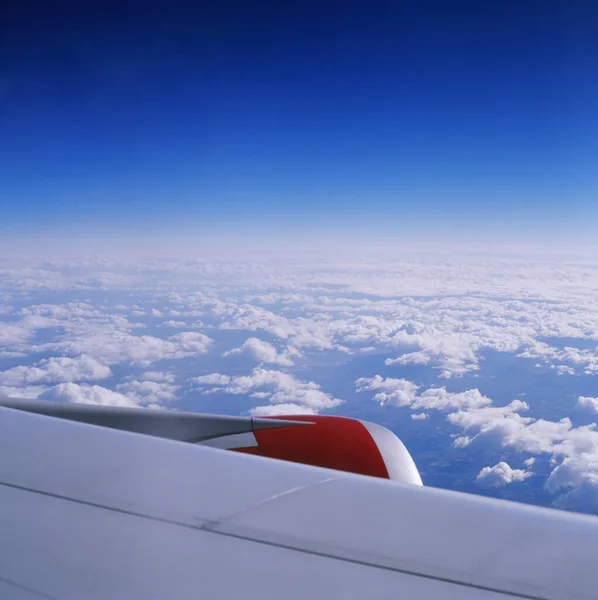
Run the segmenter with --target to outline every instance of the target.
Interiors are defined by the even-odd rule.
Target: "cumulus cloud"
[[[520,440],[521,434],[526,428],[528,424],[532,423],[533,419],[521,416],[518,411],[525,411],[529,408],[527,404],[520,400],[513,400],[510,404],[501,407],[487,406],[468,411],[461,410],[447,415],[447,420],[452,424],[461,428],[468,434],[456,438],[455,445],[459,447],[465,447],[478,440],[492,438],[504,445],[513,445]]]
[[[408,380],[391,378],[382,378],[379,374],[371,378],[359,378],[355,382],[357,392],[372,391],[377,391],[373,398],[382,405],[409,406],[414,402],[417,392],[418,386]]]
[[[459,447],[466,447],[475,443],[486,443],[504,448],[512,448],[521,452],[550,455],[553,469],[544,487],[550,492],[561,495],[555,501],[556,506],[593,513],[598,507],[598,499],[591,494],[598,492],[598,434],[595,423],[587,426],[573,427],[571,419],[565,418],[557,422],[521,416],[517,411],[524,411],[529,408],[525,403],[515,400],[505,407],[487,407],[475,410],[470,413],[461,412],[448,415],[449,421],[465,429],[470,434],[456,438],[455,445]]]
[[[134,335],[130,332],[131,324],[126,322],[121,324],[116,323],[100,324],[83,324],[79,327],[72,327],[70,336],[63,341],[45,345],[41,349],[56,350],[73,355],[86,354],[107,364],[129,363],[143,365],[150,365],[158,360],[177,359],[206,353],[213,341],[207,336],[198,332],[183,332],[164,339],[146,335]]]
[[[144,328],[143,324],[132,322],[124,315],[111,313],[88,302],[64,304],[46,304],[34,305],[20,310],[21,322],[5,327],[0,327],[0,349],[3,344],[6,351],[21,351],[24,347],[35,352],[54,353],[69,357],[88,356],[106,365],[122,363],[148,365],[159,360],[171,360],[206,353],[213,342],[211,338],[198,331],[184,331],[165,339],[149,335],[138,335],[137,330]],[[30,340],[42,329],[51,329],[55,332],[52,340],[41,344],[31,344]],[[1,338],[3,330],[10,334],[4,345]]]
[[[76,358],[64,357],[55,357],[41,361],[35,366],[18,366],[0,373],[0,384],[17,387],[35,384],[100,380],[108,378],[112,375],[110,368],[87,354]]]
[[[448,415],[449,422],[462,428],[471,435],[457,438],[455,443],[462,447],[478,442],[498,443],[503,447],[512,447],[517,450],[537,454],[542,453],[561,454],[566,449],[564,445],[567,440],[571,441],[588,432],[595,435],[591,430],[594,426],[573,428],[570,418],[564,418],[557,422],[521,416],[518,411],[525,411],[529,409],[527,404],[518,400],[513,400],[509,405],[502,407],[488,407],[466,412],[462,411]]]
[[[157,405],[166,402],[170,402],[175,399],[179,386],[164,382],[132,380],[117,385],[117,391],[138,402]]]
[[[412,334],[401,331],[392,337],[391,342],[392,346],[417,346],[420,350],[402,355],[394,359],[388,359],[384,362],[387,366],[394,365],[405,365],[412,364],[427,365],[433,361],[442,371],[440,376],[444,378],[461,375],[479,368],[477,355],[472,347],[472,341],[468,337],[451,334],[440,337],[427,334]]]
[[[17,322],[0,322],[0,348],[4,348],[8,351],[18,351],[26,347],[40,330],[54,328],[59,324],[58,320],[51,316],[31,314],[21,312],[21,320]]]
[[[598,397],[593,397],[579,396],[577,402],[578,407],[593,413],[598,413]]]
[[[137,407],[138,403],[123,394],[95,385],[81,385],[74,383],[62,383],[53,387],[41,394],[40,399],[58,402],[67,402],[83,404],[122,407]]]
[[[163,323],[162,326],[166,327],[177,328],[188,328],[187,324],[183,321],[170,320]]]
[[[434,409],[443,411],[462,410],[470,410],[490,405],[492,400],[480,393],[478,389],[472,389],[461,392],[448,392],[444,386],[439,388],[429,388],[415,398],[410,407],[414,410],[430,410]]]
[[[213,340],[204,334],[197,332],[181,332],[168,338],[169,342],[176,344],[185,352],[197,354],[206,353],[213,341]]]
[[[207,386],[213,385],[214,386],[225,386],[229,384],[231,380],[230,376],[217,373],[210,373],[212,374],[197,377],[193,378],[194,382],[199,384],[202,386],[206,385]],[[219,387],[211,390],[212,391],[218,391],[224,388]]]
[[[46,390],[46,386],[22,386],[18,387],[4,386],[0,385],[0,396],[12,398],[36,399]]]
[[[172,383],[175,381],[175,377],[172,373],[155,371],[147,371],[140,376],[141,380],[146,381],[150,381]]]
[[[219,326],[222,329],[230,329],[252,331],[265,331],[281,339],[287,339],[295,333],[296,329],[291,322],[285,317],[274,313],[261,307],[258,307],[246,304],[242,305],[237,305],[230,303],[215,302],[211,312],[223,319]]]
[[[32,338],[35,330],[27,327],[23,324],[17,324],[3,323],[0,329],[0,346],[6,346],[10,347],[18,344],[22,344],[26,342],[31,338]]]
[[[512,469],[508,463],[502,461],[492,467],[484,467],[477,476],[476,482],[483,487],[500,487],[515,482],[519,482],[523,481],[532,475],[532,473],[521,469]]]
[[[589,501],[588,496],[594,491],[598,493],[598,463],[598,433],[596,424],[574,428],[569,418],[553,421],[522,416],[530,408],[526,402],[517,399],[504,406],[494,406],[491,399],[483,395],[476,389],[455,393],[449,392],[444,388],[430,388],[419,394],[416,386],[405,380],[397,380],[376,376],[372,378],[361,378],[356,381],[357,391],[375,391],[374,399],[382,403],[390,402],[391,394],[397,393],[392,404],[418,410],[439,410],[447,413],[447,421],[462,430],[454,439],[454,446],[462,449],[481,444],[486,444],[492,447],[505,448],[536,455],[549,454],[554,468],[546,482],[546,489],[555,494],[561,494],[556,501],[558,506],[575,510],[593,511],[590,507],[598,505],[598,501]],[[476,479],[481,486],[503,485],[515,481],[523,481],[530,475],[530,471],[511,469],[507,463],[502,462],[492,467],[484,467]],[[580,405],[594,410],[593,398],[580,397]],[[529,457],[524,463],[528,469],[535,463],[535,457]],[[421,418],[418,413],[411,417]]]
[[[185,277],[185,287],[169,291],[164,299],[155,299],[160,309],[153,309],[155,315],[205,315],[220,329],[267,332],[295,346],[316,351],[336,350],[349,351],[365,348],[406,348],[408,352],[388,361],[388,365],[423,364],[440,370],[440,377],[454,377],[479,369],[481,350],[516,352],[529,357],[539,352],[563,374],[570,374],[577,364],[586,373],[598,373],[598,351],[567,348],[561,352],[540,342],[541,337],[576,337],[598,340],[598,310],[593,305],[598,275],[582,265],[568,265],[566,277],[560,264],[547,262],[521,263],[511,260],[472,260],[440,263],[423,259],[402,261],[376,256],[375,260],[313,262],[228,263],[149,261],[141,267],[130,265],[123,271],[122,266],[90,261],[36,270],[8,271],[5,286],[29,289],[29,281],[61,280],[58,289],[112,288],[157,277]],[[115,352],[122,360],[153,361],[160,352],[168,360],[177,350],[160,345],[154,338],[134,341],[129,355],[115,339]],[[108,324],[110,317],[87,302],[67,306],[76,318],[79,312],[95,313],[86,322]],[[37,325],[9,324],[0,335],[16,327],[16,345],[26,345]],[[69,337],[82,337],[81,322],[70,322],[56,312],[40,316],[57,319],[68,328]],[[232,286],[249,291],[240,301],[233,301],[224,292]],[[87,353],[111,365],[120,359],[97,356],[88,348],[80,347],[70,355]],[[202,292],[184,292],[193,283],[201,284]],[[126,323],[113,321],[121,331],[129,328]],[[76,273],[86,272],[85,278],[77,278]],[[182,319],[170,324],[182,327]],[[584,282],[573,287],[565,282]],[[130,315],[141,306],[132,305]]]
[[[557,348],[540,341],[535,340],[528,343],[524,351],[518,354],[518,357],[527,358],[542,359],[544,364],[549,364],[551,369],[555,369],[559,375],[576,375],[576,366],[585,374],[590,375],[598,374],[598,347],[591,350],[584,350],[568,346],[562,349]]]
[[[587,477],[578,483],[577,486],[572,488],[568,485],[568,491],[564,493],[555,500],[554,506],[561,509],[592,514],[598,514],[598,481],[595,477],[596,470],[589,471],[595,476]]]
[[[234,355],[245,355],[260,363],[275,364],[282,366],[291,366],[295,363],[288,358],[288,354],[279,354],[275,347],[271,344],[257,338],[253,337],[246,340],[241,347],[224,352],[222,356],[226,357]]]
[[[428,418],[428,414],[424,412],[425,413],[415,413],[411,415],[411,419],[414,420],[425,420]]]
[[[491,404],[491,400],[475,389],[468,390],[464,392],[448,392],[445,387],[435,388],[430,388],[418,395],[417,391],[420,387],[405,379],[383,378],[378,374],[371,378],[359,378],[355,382],[357,392],[372,391],[377,392],[372,398],[382,405],[407,406],[415,410],[428,410],[433,409],[447,411],[462,409],[467,410]]]
[[[230,376],[215,373],[194,378],[193,381],[203,387],[203,393],[214,393],[221,392],[230,394],[245,395],[261,399],[268,399],[271,404],[278,405],[300,405],[316,412],[322,410],[334,408],[342,404],[342,400],[322,391],[319,385],[311,381],[302,381],[287,373],[260,368],[255,368],[250,375]],[[267,410],[263,407],[256,407],[258,411]]]

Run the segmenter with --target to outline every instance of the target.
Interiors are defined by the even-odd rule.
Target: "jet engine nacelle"
[[[421,478],[413,460],[406,448],[396,435],[384,427],[370,422],[337,416],[302,416],[274,417],[275,421],[288,420],[289,426],[254,430],[255,443],[248,447],[234,449],[241,452],[371,476],[385,478],[400,482],[422,485]]]

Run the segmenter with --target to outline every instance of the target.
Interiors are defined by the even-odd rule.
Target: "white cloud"
[[[150,261],[140,265],[94,261],[45,265],[45,269],[9,271],[6,285],[22,288],[25,280],[61,280],[58,289],[114,288],[183,275],[185,284],[166,293],[170,307],[156,297],[160,315],[207,315],[218,328],[268,332],[298,347],[317,351],[374,348],[411,348],[408,353],[388,361],[392,364],[426,364],[440,370],[440,377],[454,377],[479,369],[480,351],[488,349],[504,352],[524,351],[519,355],[533,355],[541,343],[538,338],[554,336],[598,339],[598,310],[592,302],[598,287],[598,273],[582,264],[563,264],[548,260],[521,261],[503,257],[433,261],[423,257],[397,260],[382,256],[364,257],[360,260],[295,261],[271,260],[267,263],[194,261],[188,262]],[[544,358],[562,367],[557,372],[570,375],[575,362],[587,373],[598,373],[598,351],[567,348],[559,354],[549,353]],[[150,338],[132,344],[131,359],[151,362],[159,352]],[[247,296],[234,302],[225,292],[231,289],[247,289]],[[84,347],[70,354],[86,353],[110,363]],[[184,292],[194,283],[201,287],[202,292]],[[80,303],[88,313],[93,309],[89,303]],[[122,361],[130,360],[125,350],[121,350]],[[98,310],[94,320],[107,316]],[[69,330],[70,335],[80,337],[81,332]],[[173,350],[163,349],[167,359]],[[352,297],[357,294],[368,294],[367,298]],[[75,316],[76,305],[68,305]],[[77,278],[76,273],[85,272],[85,277]],[[130,310],[140,310],[137,303]]]
[[[484,487],[500,487],[515,482],[519,482],[523,481],[532,475],[532,473],[521,469],[512,469],[508,463],[502,461],[492,467],[484,467],[477,476],[476,480],[478,484]]]
[[[393,346],[415,346],[422,349],[405,354],[394,359],[387,359],[384,363],[388,366],[399,364],[403,365],[412,364],[427,365],[433,361],[442,370],[441,377],[448,378],[454,375],[462,375],[468,372],[478,370],[478,358],[472,346],[472,341],[467,337],[453,334],[441,336],[432,335],[410,334],[400,331],[392,337],[391,342]]]
[[[21,310],[22,316],[21,321],[17,322],[0,322],[0,348],[4,347],[11,351],[17,351],[23,349],[34,337],[37,331],[57,327],[58,321],[54,318],[40,315],[24,313]]]
[[[414,420],[425,420],[428,418],[428,414],[424,412],[425,413],[415,413],[411,415],[411,419]]]
[[[200,332],[183,332],[164,339],[146,335],[137,336],[130,333],[132,325],[125,320],[119,323],[113,316],[108,323],[71,324],[69,335],[62,341],[41,346],[41,350],[57,350],[63,353],[74,355],[86,354],[106,364],[128,363],[143,365],[150,365],[158,360],[182,358],[206,353],[212,342],[210,338]]]
[[[150,407],[157,407],[174,400],[179,386],[163,382],[130,380],[117,385],[116,391],[96,385],[83,385],[70,382],[56,385],[38,394],[39,399],[53,401],[110,406],[135,407],[145,406]]]
[[[137,407],[138,403],[132,400],[125,395],[96,385],[81,385],[74,383],[62,383],[53,387],[41,394],[40,399],[58,402],[67,402],[107,406],[126,407]]]
[[[185,321],[182,321],[170,320],[163,323],[162,326],[166,327],[177,328],[186,328],[188,327]]]
[[[594,467],[590,472],[593,477],[587,477],[579,482],[577,486],[564,493],[555,500],[554,505],[556,508],[592,514],[598,514],[598,481],[595,475],[597,471]]]
[[[195,382],[203,386],[203,385],[224,386],[229,384],[231,380],[230,376],[217,373],[212,373],[212,374],[201,376],[196,377],[191,380]],[[217,388],[220,390],[221,388]]]
[[[370,391],[377,391],[373,398],[383,406],[387,404],[397,406],[409,406],[414,402],[417,392],[418,386],[411,382],[405,379],[383,378],[379,375],[376,375],[372,378],[359,378],[355,382],[357,392]]]
[[[5,358],[23,358],[28,357],[26,353],[22,351],[0,351],[0,357]]]
[[[425,365],[429,364],[432,358],[428,352],[422,351],[418,351],[405,354],[397,358],[393,359],[386,359],[384,363],[388,366],[397,364],[406,365],[406,364]]]
[[[566,444],[568,454],[555,468],[550,475],[546,484],[546,488],[554,493],[563,492],[555,501],[556,507],[584,512],[598,513],[598,431],[583,431],[578,434],[578,439]]]
[[[204,388],[203,393],[221,393],[250,395],[255,398],[268,399],[271,404],[297,404],[315,411],[329,409],[339,406],[344,401],[322,391],[319,385],[311,381],[301,381],[290,374],[258,367],[253,370],[250,375],[236,376],[228,376],[217,373],[197,377],[192,380]],[[262,406],[255,410],[265,410]]]
[[[581,408],[589,411],[594,413],[598,413],[598,397],[591,397],[579,396],[577,402],[577,406]]]
[[[554,365],[554,364],[549,367],[556,370],[558,375],[575,375],[576,372],[573,368],[566,365]]]
[[[35,386],[13,387],[0,385],[0,396],[15,398],[36,399],[47,389],[43,386]]]
[[[576,370],[571,365],[578,366],[582,369],[584,374],[593,375],[598,373],[598,348],[591,350],[584,350],[568,346],[561,350],[555,347],[550,346],[543,342],[533,341],[528,343],[526,349],[517,357],[542,359],[545,364],[550,364],[550,368],[556,370],[559,375],[576,375]]]
[[[153,371],[148,371],[143,373],[141,377],[142,381],[150,381],[172,383],[176,380],[172,373]]]
[[[213,307],[213,313],[223,319],[219,327],[222,329],[229,329],[253,331],[263,330],[281,339],[287,339],[294,333],[295,329],[290,321],[285,317],[274,313],[265,309],[245,304],[239,306],[229,303],[216,303]]]
[[[140,402],[146,404],[159,404],[173,401],[176,397],[176,392],[179,387],[170,383],[151,381],[143,381],[133,380],[117,385],[117,391],[124,394],[129,398],[136,402]]]
[[[515,400],[505,407],[489,407],[475,410],[468,413],[460,412],[449,415],[447,420],[463,429],[471,435],[456,439],[456,444],[462,446],[483,442],[496,443],[503,447],[512,447],[519,451],[535,454],[546,453],[558,456],[598,449],[598,434],[593,430],[595,425],[573,428],[570,418],[564,418],[557,422],[520,416],[517,411],[526,411],[529,407],[519,400]]]
[[[295,363],[284,354],[279,354],[273,345],[265,341],[253,337],[248,339],[239,347],[223,353],[223,357],[240,354],[244,354],[250,357],[254,360],[261,363],[276,364],[283,366],[291,366]]]
[[[168,339],[171,343],[175,343],[177,345],[185,352],[193,354],[201,354],[206,353],[213,342],[213,340],[204,334],[197,332],[183,332],[172,336]]]
[[[412,410],[419,410],[423,409],[428,410],[434,409],[443,411],[462,410],[469,410],[490,405],[491,399],[481,394],[478,389],[472,389],[461,392],[448,392],[444,386],[439,388],[430,388],[426,390],[418,396],[411,405]]]
[[[529,406],[519,398],[504,406],[493,406],[491,399],[483,395],[476,389],[457,393],[447,392],[445,388],[430,388],[418,395],[416,385],[412,389],[405,380],[384,379],[378,376],[356,380],[357,391],[371,391],[382,390],[378,401],[386,402],[395,389],[399,394],[395,399],[394,405],[408,407],[414,410],[436,410],[448,412],[447,421],[462,430],[462,434],[455,436],[454,446],[463,449],[480,444],[487,444],[501,448],[511,448],[519,452],[550,455],[554,467],[546,483],[546,489],[555,494],[561,494],[555,502],[558,506],[587,512],[598,506],[598,499],[588,498],[594,492],[598,495],[598,432],[595,424],[574,428],[569,418],[553,421],[522,416],[522,412],[529,410]],[[488,486],[501,485],[515,481],[522,481],[531,475],[529,471],[513,469],[503,462],[493,467],[485,467],[478,476],[478,483]],[[580,397],[580,405],[594,409],[593,398]],[[535,457],[531,457],[523,462],[528,469],[535,463]],[[407,395],[403,393],[406,388],[412,392]]]
[[[415,410],[428,410],[433,409],[447,411],[462,409],[470,409],[490,405],[492,401],[480,393],[476,388],[462,392],[448,392],[445,387],[431,388],[418,395],[419,386],[405,379],[383,378],[378,374],[371,378],[359,378],[355,382],[357,392],[376,391],[373,399],[382,405],[407,406]]]
[[[83,355],[77,358],[63,357],[55,357],[40,361],[37,366],[18,366],[0,373],[0,385],[19,387],[28,385],[48,383],[102,380],[111,377],[112,373],[109,367],[101,363],[92,357]]]
[[[515,400],[505,407],[488,407],[475,410],[470,413],[455,413],[448,416],[449,421],[464,428],[470,435],[456,438],[455,444],[459,447],[466,447],[474,443],[489,443],[504,448],[513,448],[518,451],[536,454],[544,453],[551,455],[551,463],[554,467],[545,485],[546,489],[555,494],[562,494],[555,501],[556,506],[587,512],[598,511],[598,432],[595,424],[575,428],[567,417],[557,422],[523,417],[516,412],[529,409],[525,403]]]
[[[0,330],[0,346],[12,346],[18,344],[23,344],[33,337],[34,329],[27,328],[24,324],[18,324],[2,323]]]
[[[168,327],[176,329],[200,329],[204,327],[204,323],[200,321],[191,322],[189,323],[185,321],[179,320],[167,320],[159,326],[164,327]],[[178,312],[177,310],[172,312]]]
[[[528,410],[528,405],[520,400],[514,400],[509,404],[502,407],[487,406],[468,411],[461,410],[447,416],[448,421],[464,430],[468,435],[457,437],[454,444],[459,447],[465,447],[477,440],[484,438],[494,438],[503,445],[515,445],[515,441],[519,440],[521,433],[534,419],[523,417],[517,412]]]

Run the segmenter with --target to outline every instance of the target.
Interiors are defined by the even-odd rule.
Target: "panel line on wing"
[[[28,593],[47,600],[59,600],[58,598],[38,591],[30,587],[15,581],[7,578],[0,575],[0,582],[10,587],[15,588]]]
[[[288,495],[296,493],[300,491],[334,481],[338,479],[338,476],[332,476],[313,482],[311,482],[282,491],[248,506],[245,507],[234,513],[208,522],[204,528],[207,530],[212,530],[211,527],[217,527],[226,526],[227,522],[240,516],[250,511]]]
[[[553,600],[550,596],[523,593],[454,579],[410,570],[393,565],[379,563],[345,553],[337,554],[332,551],[326,551],[315,548],[308,548],[278,540],[278,541],[269,536],[244,534],[239,531],[228,530],[224,528],[214,529],[208,526],[199,529],[242,540],[249,541],[303,553],[322,557],[400,573],[415,577],[437,581],[444,583],[476,589],[481,591],[490,592],[524,600]],[[587,600],[586,596],[576,596],[581,600]]]

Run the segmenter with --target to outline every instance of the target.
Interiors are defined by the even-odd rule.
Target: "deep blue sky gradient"
[[[596,220],[598,145],[598,3],[577,1],[457,2],[196,2],[10,2],[0,15],[0,204],[3,232],[101,225],[111,227],[197,226],[317,223],[344,228],[356,223],[400,228],[402,223],[459,222],[485,227],[523,222],[586,227]]]

